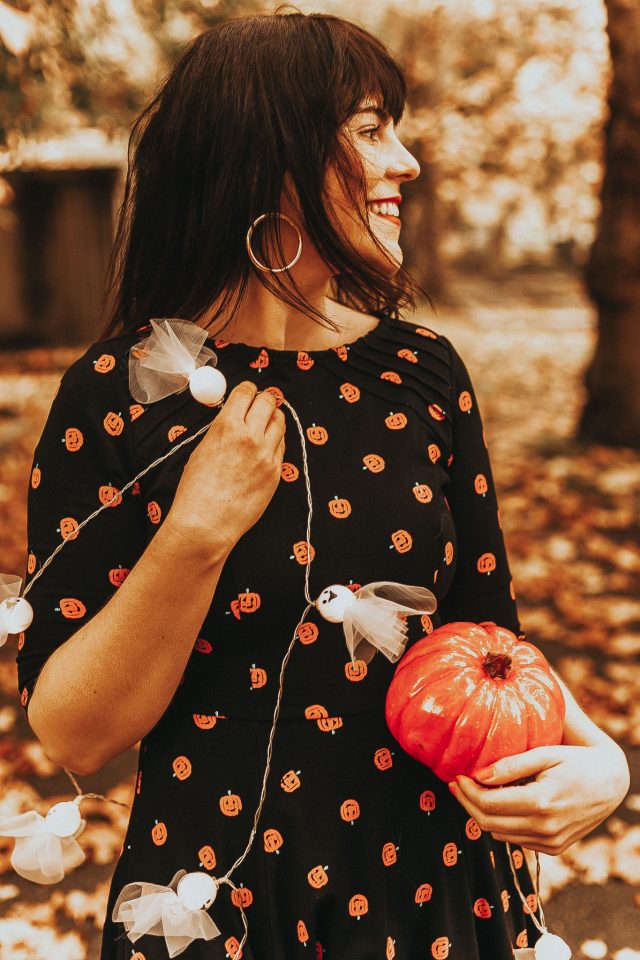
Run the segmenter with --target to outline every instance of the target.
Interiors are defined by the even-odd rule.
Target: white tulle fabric
[[[132,347],[129,353],[129,388],[132,396],[139,403],[152,403],[173,394],[177,394],[189,387],[189,376],[202,365],[217,366],[217,354],[204,344],[208,334],[204,328],[195,323],[174,318],[160,320],[150,319],[152,332]]]
[[[389,581],[376,581],[364,585],[353,593],[357,603],[350,604],[345,610],[343,624],[347,646],[352,659],[360,659],[368,663],[379,649],[392,662],[397,661],[404,652],[407,641],[407,624],[400,616],[430,614],[436,610],[437,602],[435,595],[427,588],[420,586],[406,585]]]
[[[0,817],[0,836],[15,837],[16,841],[10,860],[13,869],[21,876],[28,880],[43,884],[51,884],[59,882],[66,874],[85,861],[85,854],[76,840],[86,825],[86,820],[81,820],[78,828],[72,836],[60,837],[50,832],[47,828],[45,818],[36,811],[30,811],[17,815]]]
[[[0,574],[0,647],[8,640],[10,623],[8,617],[9,612],[6,605],[2,604],[3,600],[16,598],[20,595],[20,591],[22,584],[22,578],[16,576],[11,574]]]
[[[176,891],[177,883],[188,872],[182,869],[176,872],[168,887],[148,882],[133,882],[125,885],[116,900],[112,913],[113,922],[123,922],[129,938],[133,942],[146,934],[164,937],[170,958],[179,955],[196,939],[210,940],[220,935],[220,931],[205,909],[190,909],[183,904]]]

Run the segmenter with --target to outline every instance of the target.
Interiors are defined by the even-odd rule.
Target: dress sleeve
[[[457,562],[453,581],[440,606],[443,623],[460,620],[478,623],[491,620],[520,636],[524,635],[520,624],[515,597],[481,413],[469,373],[462,359],[449,340],[445,337],[451,356],[451,387],[450,404],[452,423],[452,458],[449,465],[449,479],[444,488],[456,528]]]
[[[68,540],[39,577],[38,572],[61,541],[132,478],[130,396],[116,357],[109,350],[109,340],[92,346],[63,373],[33,457],[27,492],[27,556],[23,592],[34,581],[25,598],[33,607],[33,622],[18,638],[17,671],[21,702],[26,711],[39,674],[49,656],[98,611],[116,591],[143,550],[144,526],[138,490],[134,484]]]

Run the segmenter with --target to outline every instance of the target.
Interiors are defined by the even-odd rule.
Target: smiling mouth
[[[377,213],[370,208],[369,209],[370,214],[379,218],[390,222],[400,226],[401,222],[400,218],[390,214],[385,214]]]

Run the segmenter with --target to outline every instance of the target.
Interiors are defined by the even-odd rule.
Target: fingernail
[[[495,775],[495,771],[493,767],[490,766],[476,770],[474,775],[476,778],[480,778],[484,780],[489,780],[494,779]]]
[[[448,787],[450,791],[454,796],[455,794],[454,787],[456,786],[455,782],[449,782],[448,785]]]

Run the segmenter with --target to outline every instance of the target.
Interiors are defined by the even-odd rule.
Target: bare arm
[[[230,548],[221,545],[218,551],[198,546],[197,540],[171,524],[168,516],[124,582],[100,611],[50,656],[41,672],[29,704],[27,719],[50,759],[80,774],[89,774],[138,741],[155,725],[172,699],[208,610]],[[188,602],[184,602],[182,583],[189,583]]]

